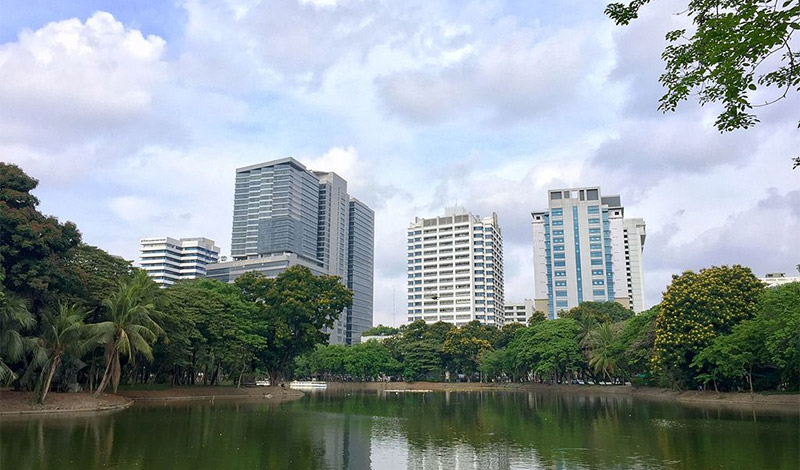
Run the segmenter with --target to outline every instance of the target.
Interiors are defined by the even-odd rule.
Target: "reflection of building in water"
[[[341,414],[323,413],[319,420],[320,425],[311,428],[312,439],[320,444],[318,448],[324,452],[323,460],[326,464],[326,468],[337,469],[348,469],[355,470],[372,468],[370,462],[370,451],[371,421],[370,417],[347,414]]]
[[[448,470],[503,470],[544,468],[535,451],[531,450],[529,455],[511,449],[502,441],[477,448],[466,444],[460,444],[440,446],[433,443],[429,446],[423,447],[413,446],[409,447],[407,470],[417,470],[441,469]]]

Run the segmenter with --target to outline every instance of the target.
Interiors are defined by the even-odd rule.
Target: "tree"
[[[17,361],[21,360],[30,342],[28,338],[23,336],[24,332],[32,329],[35,325],[34,317],[28,310],[23,300],[9,293],[5,292],[0,287],[0,385],[7,385],[18,377],[12,368]]]
[[[327,344],[328,335],[322,328],[332,328],[336,319],[345,308],[352,304],[352,293],[334,276],[314,276],[308,268],[301,266],[292,266],[272,280],[256,272],[247,273],[236,280],[235,284],[241,291],[244,299],[256,303],[259,307],[267,328],[262,335],[266,342],[258,356],[261,363],[266,367],[272,384],[276,384],[282,375],[298,356],[310,351],[318,344]]]
[[[145,271],[138,271],[134,276],[120,280],[117,291],[104,301],[109,320],[93,325],[93,330],[101,343],[105,345],[105,369],[100,383],[94,394],[102,393],[110,381],[115,394],[120,381],[121,371],[120,354],[124,354],[129,362],[133,362],[137,354],[144,356],[148,360],[152,360],[152,345],[163,330],[156,320],[157,315],[155,299],[159,289]]]
[[[539,322],[545,321],[547,320],[547,316],[544,312],[537,310],[536,309],[528,320],[528,326],[531,326]]]
[[[797,390],[800,386],[800,283],[791,283],[780,286],[766,289],[759,302],[758,314],[755,320],[757,324],[757,329],[767,333],[764,343],[768,362],[781,369],[783,386],[788,389]]]
[[[615,349],[619,326],[606,323],[602,323],[590,332],[587,337],[587,341],[589,345],[588,358],[588,363],[595,373],[601,374],[611,382],[618,372],[617,359],[618,355]]]
[[[56,218],[43,216],[36,208],[39,202],[30,192],[38,186],[38,181],[28,176],[18,166],[0,162],[0,241],[0,279],[6,289],[21,296],[27,300],[28,305],[35,317],[44,305],[56,307],[58,292],[63,291],[67,270],[66,257],[80,242],[81,238],[76,226],[71,221],[61,225]]]
[[[363,332],[361,336],[389,336],[399,334],[399,330],[400,329],[379,324]]]
[[[682,29],[669,32],[665,37],[669,43],[662,55],[667,67],[659,80],[668,90],[660,100],[659,110],[674,111],[679,103],[695,92],[701,105],[720,101],[724,107],[715,124],[720,131],[748,128],[758,122],[758,118],[751,112],[754,107],[770,104],[800,90],[800,52],[792,37],[800,27],[800,0],[777,1],[757,0],[692,0],[682,13],[692,20],[692,30]],[[638,16],[639,10],[651,0],[631,0],[627,3],[610,3],[604,12],[619,25],[627,25]],[[772,100],[762,104],[753,103],[759,87],[775,92]]]
[[[516,348],[516,360],[518,366],[532,373],[541,380],[548,380],[556,382],[566,379],[572,373],[580,369],[582,361],[582,355],[576,337],[578,330],[578,325],[575,320],[568,318],[560,318],[552,321],[541,322],[519,331],[508,348]]]
[[[717,384],[720,379],[739,379],[745,376],[752,396],[754,391],[753,382],[753,369],[767,356],[763,352],[764,337],[765,332],[759,329],[754,321],[746,320],[735,326],[731,334],[719,336],[713,339],[710,345],[698,353],[694,358],[691,365],[700,371],[696,378],[701,382],[705,383],[709,381],[713,383],[715,390],[719,390]]]
[[[51,387],[54,375],[61,365],[63,357],[70,355],[79,359],[97,339],[88,336],[89,331],[84,321],[89,312],[82,309],[76,305],[59,304],[57,311],[45,313],[42,318],[41,333],[35,342],[34,352],[31,367],[35,369],[42,369],[34,391],[34,401],[38,404],[43,404]]]
[[[622,330],[615,340],[615,350],[618,354],[617,363],[624,375],[630,378],[633,384],[651,384],[649,371],[650,371],[656,327],[656,320],[659,310],[659,306],[655,306],[650,309],[632,317],[624,322]]]
[[[654,342],[653,366],[674,386],[692,385],[694,374],[690,367],[695,355],[711,343],[716,336],[728,334],[736,324],[755,315],[758,300],[764,289],[762,282],[755,277],[749,268],[736,265],[706,268],[696,273],[689,271],[674,277],[663,296],[656,322],[656,336]]]

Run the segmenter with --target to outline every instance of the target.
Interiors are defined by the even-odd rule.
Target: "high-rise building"
[[[549,209],[533,213],[534,281],[534,308],[546,312],[551,319],[584,301],[615,301],[637,313],[644,310],[644,287],[642,257],[646,233],[644,220],[639,218],[626,219],[619,196],[602,196],[599,187],[548,190]]]
[[[446,208],[445,217],[417,218],[408,227],[408,321],[424,320],[428,323],[442,321],[461,326],[473,320],[492,325],[502,325],[504,321],[503,313],[504,297],[502,237],[496,214],[482,218],[471,214],[462,207]]]
[[[514,323],[514,322],[523,324],[527,324],[534,312],[534,303],[532,299],[524,299],[524,301],[520,303],[504,303],[504,316],[505,324]]]
[[[203,237],[177,239],[169,237],[152,237],[140,239],[140,256],[138,265],[143,269],[162,287],[167,287],[180,280],[197,278],[206,276],[206,266],[218,261],[220,250],[212,240]]]
[[[346,344],[352,344],[361,343],[361,333],[371,328],[373,319],[374,251],[374,213],[366,204],[352,197],[349,202],[347,261],[347,287],[354,293],[353,304],[347,309],[346,326]]]
[[[236,169],[236,180],[231,251],[233,260],[208,267],[208,277],[230,283],[247,271],[257,271],[273,278],[292,265],[304,265],[317,275],[322,274],[339,276],[354,294],[352,307],[346,310],[328,332],[331,343],[350,344],[357,342],[362,332],[372,326],[374,228],[374,214],[366,205],[349,197],[347,190],[347,182],[335,173],[311,171],[292,157]]]

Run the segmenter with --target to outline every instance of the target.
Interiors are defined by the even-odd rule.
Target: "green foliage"
[[[342,285],[338,277],[330,276],[314,276],[308,268],[300,266],[292,266],[272,280],[257,273],[247,273],[236,280],[235,284],[240,290],[244,299],[258,305],[260,318],[264,320],[267,328],[262,336],[267,342],[258,354],[259,361],[265,366],[270,376],[271,383],[277,383],[280,377],[294,361],[299,356],[314,349],[317,344],[326,344],[329,336],[321,329],[331,328],[342,311],[352,303],[352,293]]]
[[[621,324],[601,323],[587,335],[587,341],[589,345],[588,359],[588,363],[595,373],[600,374],[610,381],[614,379],[619,370],[618,362],[619,354],[617,340]]]
[[[516,361],[518,365],[531,372],[541,380],[550,380],[555,382],[567,379],[569,375],[579,370],[583,361],[577,338],[579,326],[575,320],[568,318],[558,318],[560,319],[538,323],[530,327],[520,330],[512,343],[516,349]]]
[[[528,326],[532,326],[533,324],[545,321],[548,319],[546,314],[544,312],[537,310],[536,309],[528,320]]]
[[[0,277],[6,290],[24,297],[35,316],[43,306],[55,307],[57,303],[57,293],[66,289],[67,268],[66,257],[80,242],[81,238],[76,226],[71,221],[61,225],[55,217],[47,217],[35,210],[39,202],[30,192],[37,187],[38,182],[27,175],[17,166],[0,162],[0,241]]]
[[[19,376],[12,367],[23,358],[25,351],[30,348],[31,340],[23,335],[35,327],[35,320],[22,299],[4,291],[0,287],[0,385],[4,386],[9,384]]]
[[[773,101],[786,97],[791,92],[800,91],[800,52],[792,49],[792,36],[800,27],[800,1],[790,0],[781,2],[762,0],[692,0],[682,13],[692,20],[692,30],[682,29],[669,32],[665,37],[670,43],[661,55],[666,64],[666,70],[659,80],[668,90],[660,100],[659,109],[665,112],[675,110],[680,102],[696,94],[701,105],[717,102],[722,102],[723,110],[714,123],[721,132],[753,126],[759,120],[751,110],[760,104],[753,104],[753,97],[760,87],[774,92]],[[639,9],[651,0],[631,0],[628,4],[610,3],[604,12],[619,25],[627,25],[638,16]]]
[[[443,348],[444,352],[449,355],[452,371],[462,373],[469,378],[478,371],[479,356],[484,352],[492,349],[492,344],[497,332],[496,328],[484,326],[478,321],[472,321],[457,329],[453,329],[448,332]]]
[[[652,386],[652,382],[648,379],[651,363],[656,327],[656,320],[659,310],[659,305],[630,318],[623,323],[622,329],[615,342],[615,351],[618,355],[617,364],[624,376],[628,377],[635,385],[647,384]]]
[[[386,326],[381,324],[373,327],[363,332],[361,336],[391,336],[399,333],[399,329],[397,328]]]
[[[129,362],[133,362],[137,354],[152,362],[152,344],[163,331],[157,320],[158,318],[155,302],[159,289],[144,271],[138,271],[134,276],[120,280],[117,291],[104,301],[108,320],[92,325],[92,329],[101,344],[105,344],[105,370],[101,382],[96,391],[97,394],[102,393],[110,381],[115,394],[120,380],[122,367],[119,355],[126,357]]]
[[[743,320],[753,317],[756,312],[756,304],[765,287],[752,273],[749,268],[735,265],[703,269],[698,274],[688,270],[679,276],[675,276],[663,296],[656,322],[656,335],[654,343],[653,365],[675,386],[693,386],[693,373],[689,367],[695,355],[708,345],[719,335],[729,334],[734,326]]]
[[[34,392],[34,401],[38,404],[43,404],[50,389],[53,377],[60,367],[63,360],[78,360],[89,348],[97,343],[98,338],[91,336],[90,331],[84,320],[89,312],[83,310],[76,305],[70,305],[60,304],[56,312],[47,312],[43,315],[41,325],[41,335],[34,342],[32,361],[29,366],[33,371],[41,369]]]

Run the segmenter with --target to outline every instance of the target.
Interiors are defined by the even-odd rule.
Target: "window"
[[[596,280],[592,280],[592,285],[604,285],[604,280],[602,279],[594,279]]]
[[[555,253],[554,256],[555,259],[565,259],[565,253]]]
[[[564,251],[565,249],[564,245],[554,245],[553,248],[554,251]]]
[[[589,224],[598,224],[600,223],[600,219],[598,218],[589,218],[588,221]]]
[[[590,245],[590,249],[594,250],[598,250],[602,248],[602,245],[599,243],[591,243]]]
[[[553,230],[552,233],[554,236],[561,235],[565,234],[564,233],[563,229],[555,229],[557,230]]]
[[[605,291],[602,289],[593,289],[593,294],[594,296],[598,296],[605,297]]]
[[[563,216],[563,209],[561,208],[556,208],[551,210],[551,216]]]
[[[600,251],[592,251],[591,250],[590,255],[592,258],[601,258],[602,256],[602,252]]]
[[[556,297],[566,297],[567,295],[567,291],[563,290],[557,290],[555,293]]]
[[[553,243],[564,243],[564,237],[556,237],[554,238],[553,239]]]
[[[555,271],[555,276],[558,277],[566,277],[566,271]]]
[[[553,226],[563,226],[563,220],[553,220],[552,223]]]
[[[556,302],[556,306],[559,307],[567,307],[568,305],[568,301],[566,300],[557,300]]]
[[[562,280],[559,280],[555,281],[555,286],[558,287],[566,287],[567,283],[567,282]]]
[[[601,236],[595,235],[589,237],[590,242],[593,241],[601,241]]]
[[[599,208],[599,206],[588,206],[587,209],[587,213],[590,214],[598,214],[600,213]]]
[[[563,260],[557,260],[555,261],[554,262],[554,266],[557,267],[566,267],[566,262]]]
[[[594,266],[602,266],[603,264],[603,260],[601,259],[592,259],[591,261],[591,265]]]
[[[601,269],[592,269],[592,275],[603,275],[603,270]]]
[[[558,200],[562,199],[562,195],[560,191],[552,191],[550,194],[550,199],[553,200]]]

